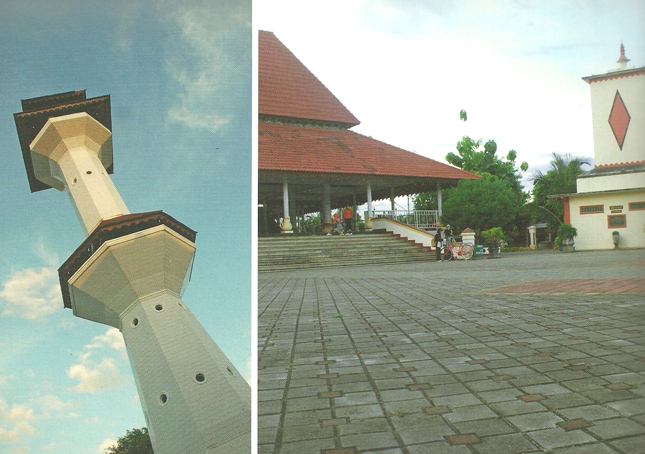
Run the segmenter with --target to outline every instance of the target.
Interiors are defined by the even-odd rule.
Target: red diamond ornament
[[[617,90],[611,112],[608,121],[620,149],[622,149],[630,120],[630,116],[618,91]]]

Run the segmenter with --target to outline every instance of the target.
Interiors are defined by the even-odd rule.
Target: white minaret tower
[[[64,303],[76,316],[118,328],[123,334],[155,454],[248,454],[250,450],[250,387],[210,337],[183,302],[181,296],[190,278],[195,249],[195,232],[161,211],[131,215],[108,176],[112,171],[112,146],[109,96],[86,100],[84,90],[22,101],[23,112],[14,115],[32,193],[50,187],[68,192],[86,234],[86,239],[59,270]]]

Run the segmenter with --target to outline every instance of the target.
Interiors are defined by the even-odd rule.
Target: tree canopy
[[[521,175],[517,170],[515,161],[518,153],[514,150],[509,150],[504,161],[496,155],[497,149],[497,143],[493,140],[488,140],[480,150],[482,139],[474,140],[468,136],[464,136],[461,141],[458,142],[456,147],[458,154],[451,152],[446,155],[446,161],[451,164],[464,170],[480,175],[492,175],[502,179],[508,180],[514,190],[521,192]],[[529,165],[524,161],[520,166],[521,171],[526,171]]]
[[[457,187],[443,191],[442,220],[444,224],[449,223],[457,228],[470,228],[480,230],[500,226],[505,229],[520,228],[525,222],[522,208],[528,196],[523,190],[521,183],[521,172],[528,170],[528,165],[525,161],[517,169],[516,164],[517,152],[511,149],[503,159],[497,156],[497,143],[492,139],[482,145],[482,139],[475,140],[465,135],[456,145],[457,153],[451,152],[446,155],[446,161],[455,166],[480,176],[480,180],[461,180]],[[414,202],[415,209],[437,209],[437,192],[419,193]],[[463,109],[460,113],[460,120],[467,121],[467,112]]]
[[[562,200],[548,197],[554,195],[576,193],[576,179],[584,173],[581,166],[590,164],[582,158],[578,157],[574,157],[570,154],[560,155],[553,152],[549,170],[545,173],[538,171],[533,175],[532,179],[534,184],[532,193],[533,197],[533,205],[543,209],[540,215],[543,218],[549,218],[553,221],[556,220],[560,223],[564,222],[564,208]]]
[[[106,452],[106,454],[154,454],[147,427],[144,427],[140,429],[127,430],[125,436],[119,438],[116,445],[109,448]]]
[[[457,187],[447,190],[447,196],[442,208],[442,222],[462,229],[468,227],[476,231],[480,231],[498,226],[505,230],[514,228],[521,205],[515,192],[508,181],[489,175],[485,175],[479,180],[461,180]]]

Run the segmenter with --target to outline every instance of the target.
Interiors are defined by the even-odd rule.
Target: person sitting
[[[331,234],[337,234],[341,235],[344,234],[343,231],[343,226],[340,217],[336,217],[333,224],[332,230]]]

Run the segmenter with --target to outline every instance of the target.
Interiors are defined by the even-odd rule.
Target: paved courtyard
[[[259,454],[462,454],[566,453],[573,454],[645,453],[645,250],[599,252],[506,254],[502,259],[345,268],[259,275],[259,355],[258,430]]]

